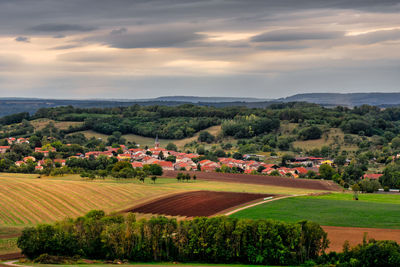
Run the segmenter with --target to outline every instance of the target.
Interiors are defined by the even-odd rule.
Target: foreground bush
[[[338,266],[367,267],[395,267],[400,266],[400,245],[393,241],[383,240],[385,241],[377,241],[372,239],[367,242],[364,239],[364,242],[352,248],[348,247],[348,243],[345,243],[343,253],[338,253],[332,252],[327,255],[322,255],[317,262],[320,264],[330,264]]]
[[[315,260],[328,246],[327,235],[318,224],[305,221],[296,224],[279,222],[270,220],[256,220],[236,219],[224,217],[202,218],[178,222],[174,219],[162,217],[136,221],[135,217],[132,213],[125,217],[121,215],[113,215],[107,216],[101,211],[91,211],[86,215],[75,220],[67,220],[51,225],[39,225],[33,228],[26,228],[18,240],[18,246],[27,257],[34,259],[43,254],[58,256],[78,256],[95,259],[127,259],[133,261],[170,261],[193,262],[266,264],[282,265],[303,263],[308,260]]]

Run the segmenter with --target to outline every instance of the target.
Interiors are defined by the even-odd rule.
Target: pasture
[[[231,217],[256,219],[265,218],[280,220],[288,222],[296,222],[302,220],[310,220],[326,226],[359,227],[400,229],[400,208],[398,196],[370,194],[360,195],[360,201],[354,201],[351,194],[331,194],[333,195],[295,197],[278,200],[263,204],[240,211],[232,215]]]

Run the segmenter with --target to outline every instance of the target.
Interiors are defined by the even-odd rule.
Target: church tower
[[[155,148],[159,148],[160,146],[160,144],[158,138],[158,134],[156,135],[155,144]]]

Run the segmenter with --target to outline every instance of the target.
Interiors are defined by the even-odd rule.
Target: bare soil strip
[[[331,242],[327,251],[329,252],[332,251],[340,252],[342,251],[344,243],[347,239],[352,247],[360,243],[362,243],[363,239],[364,233],[367,233],[367,241],[372,238],[378,240],[393,240],[400,243],[400,229],[391,229],[369,228],[343,227],[328,226],[321,226],[328,234],[328,238]]]
[[[192,192],[187,192],[170,196],[152,201],[135,207],[131,209],[126,210],[126,212],[130,212],[145,213],[176,216],[184,216],[188,217],[203,216],[210,216],[230,208],[246,203],[259,199],[263,199],[274,195],[266,194],[257,194],[243,193],[225,192],[203,191],[194,191]]]
[[[25,257],[19,252],[15,253],[12,253],[0,255],[0,261],[11,260],[22,258]]]
[[[277,186],[295,188],[299,188],[316,190],[331,191],[341,191],[340,187],[332,181],[321,180],[317,180],[294,178],[285,177],[269,176],[260,175],[238,174],[223,173],[211,172],[187,172],[192,175],[196,175],[197,179],[202,180],[225,182],[243,183],[250,184],[255,184]],[[178,171],[164,171],[163,176],[172,178],[176,178]]]

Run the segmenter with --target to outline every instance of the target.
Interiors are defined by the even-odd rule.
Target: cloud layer
[[[343,1],[307,0],[303,1],[289,0],[274,1],[270,0],[140,0],[136,1],[114,0],[75,0],[63,1],[41,0],[1,0],[0,6],[0,93],[4,96],[23,96],[69,98],[138,98],[170,95],[281,97],[297,93],[312,92],[344,92],[399,91],[400,77],[400,6],[398,1],[384,0],[380,1],[366,0]]]

